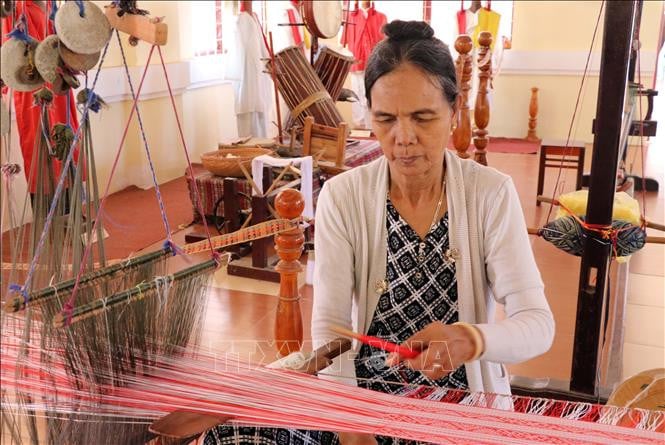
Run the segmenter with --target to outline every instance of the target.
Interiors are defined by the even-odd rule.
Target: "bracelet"
[[[484,340],[482,334],[478,328],[471,324],[464,322],[456,322],[452,324],[461,327],[465,329],[471,336],[475,345],[475,349],[472,358],[468,362],[474,361],[480,357],[484,352],[485,347]]]

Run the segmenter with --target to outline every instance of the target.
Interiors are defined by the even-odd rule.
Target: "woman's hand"
[[[378,445],[374,435],[361,433],[338,432],[339,441],[340,445]]]
[[[478,347],[477,338],[469,332],[469,328],[461,325],[447,325],[440,322],[433,322],[407,340],[401,345],[421,352],[416,358],[406,359],[397,353],[390,354],[385,362],[389,366],[393,366],[401,362],[411,368],[420,372],[427,377],[434,380],[438,380],[456,369],[464,363],[471,360],[474,356]]]

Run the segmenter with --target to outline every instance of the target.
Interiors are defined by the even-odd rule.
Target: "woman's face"
[[[441,87],[433,77],[411,64],[406,63],[375,81],[371,91],[371,110],[373,130],[391,167],[391,173],[412,177],[425,175],[438,165],[442,165],[444,153],[450,134],[453,109],[445,99]]]

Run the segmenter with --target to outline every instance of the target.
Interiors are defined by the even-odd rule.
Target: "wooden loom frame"
[[[597,107],[594,129],[603,129],[594,133],[593,153],[586,218],[586,223],[607,226],[612,223],[612,213],[620,155],[633,126],[632,109],[635,96],[631,94],[630,101],[625,102],[626,90],[636,85],[632,82],[635,66],[630,62],[635,56],[633,45],[642,11],[642,0],[605,3],[604,28]],[[571,373],[570,382],[553,381],[545,388],[537,389],[533,382],[528,379],[512,385],[514,394],[587,402],[606,401],[611,389],[600,385],[597,379],[601,354],[600,346],[610,302],[608,277],[612,255],[612,246],[602,239],[597,232],[587,231],[587,239],[582,256],[580,271]]]

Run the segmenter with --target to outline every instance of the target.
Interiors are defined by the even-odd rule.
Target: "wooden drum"
[[[304,128],[304,121],[307,116],[312,116],[317,124],[333,127],[337,127],[343,120],[333,100],[314,70],[308,62],[299,47],[289,47],[275,54],[277,84],[280,92],[291,111],[293,122],[299,122]],[[268,60],[268,70],[272,69]]]
[[[352,64],[356,61],[353,57],[341,54],[327,47],[323,47],[319,52],[318,56],[314,64],[314,69],[317,75],[335,102],[338,98]]]
[[[310,1],[312,0],[303,0],[300,7],[304,23],[308,30],[315,36],[321,38],[332,38],[337,35],[342,24],[343,10],[342,5],[340,1],[326,0]]]

